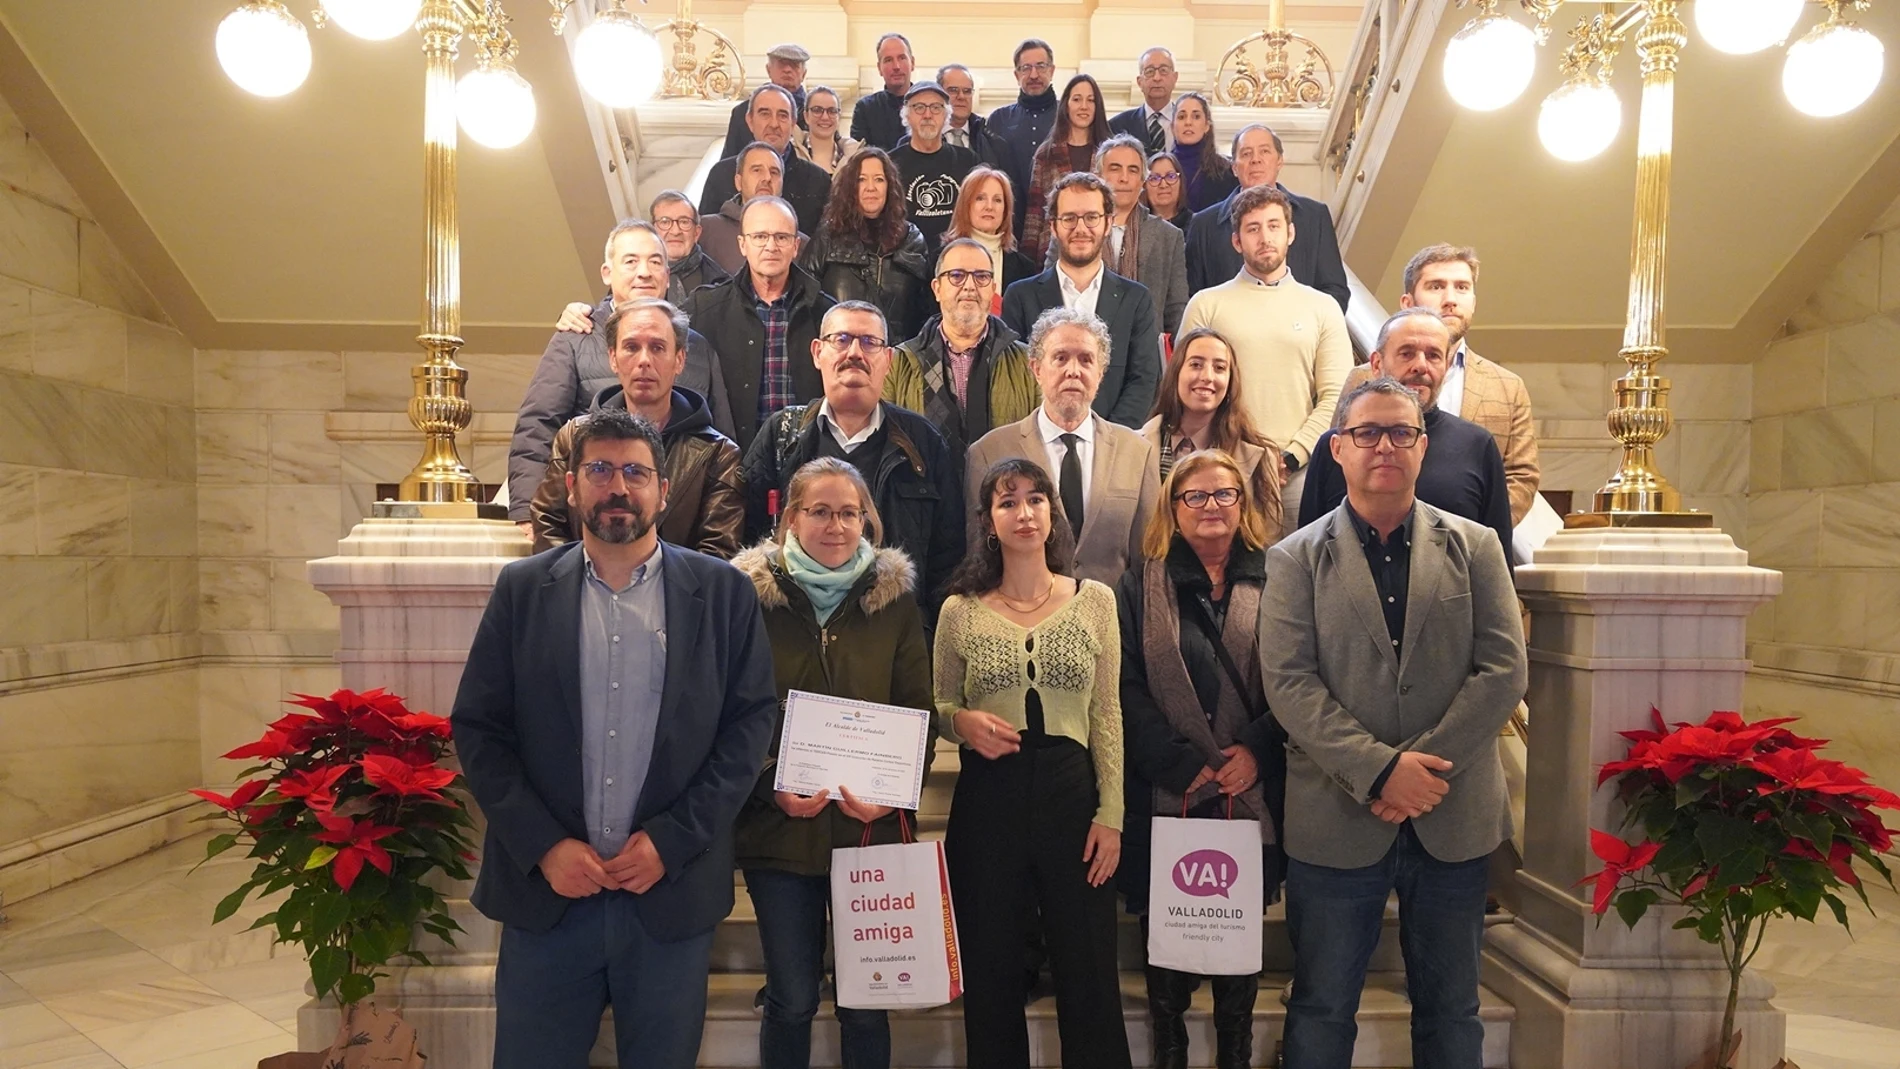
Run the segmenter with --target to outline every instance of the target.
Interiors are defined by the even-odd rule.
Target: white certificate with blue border
[[[918,808],[930,735],[930,714],[924,711],[790,689],[786,699],[773,789],[808,796],[826,789],[833,800],[841,799],[840,787],[847,787],[860,802],[914,811]]]

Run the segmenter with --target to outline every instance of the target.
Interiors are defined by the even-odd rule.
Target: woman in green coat
[[[856,468],[839,458],[818,458],[799,468],[790,482],[775,537],[741,553],[732,563],[754,581],[771,643],[781,704],[790,689],[926,710],[932,709],[931,674],[911,560],[898,549],[877,547],[881,526],[871,493]],[[899,817],[893,809],[862,802],[848,792],[803,796],[774,790],[777,732],[772,753],[735,825],[736,853],[756,915],[767,970],[759,1060],[763,1069],[806,1069],[810,1064],[811,1031],[823,975],[831,850],[860,845],[868,829],[872,844],[900,841]],[[838,1008],[844,1069],[888,1069],[891,1055],[888,1021],[885,1012]]]

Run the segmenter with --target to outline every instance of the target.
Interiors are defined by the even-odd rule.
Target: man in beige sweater
[[[1234,246],[1243,258],[1243,269],[1231,280],[1195,294],[1182,317],[1181,333],[1200,327],[1212,328],[1227,340],[1244,371],[1242,402],[1256,427],[1282,449],[1288,478],[1282,490],[1287,515],[1296,514],[1304,483],[1305,467],[1317,439],[1330,427],[1343,384],[1354,363],[1343,314],[1333,298],[1294,279],[1287,267],[1287,249],[1297,239],[1288,197],[1275,186],[1255,186],[1241,191],[1233,201]]]

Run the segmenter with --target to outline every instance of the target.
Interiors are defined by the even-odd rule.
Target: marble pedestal
[[[1624,1069],[1684,1069],[1717,1042],[1728,982],[1716,949],[1668,926],[1681,914],[1655,908],[1634,931],[1612,913],[1598,923],[1576,881],[1600,866],[1589,849],[1590,828],[1620,831],[1621,812],[1610,789],[1596,789],[1597,768],[1626,754],[1627,743],[1616,732],[1649,726],[1652,704],[1670,721],[1702,719],[1714,710],[1740,710],[1746,669],[1744,628],[1748,613],[1780,591],[1780,573],[1752,567],[1730,538],[1716,530],[1592,529],[1560,531],[1515,576],[1532,614],[1529,705],[1532,710],[1524,864],[1518,875],[1518,922],[1488,929],[1483,981],[1515,1006],[1511,1064],[1518,1069],[1609,1065]],[[1769,1004],[1773,985],[1753,974],[1744,977],[1737,1024],[1744,1034],[1739,1067],[1772,1068],[1785,1048],[1785,1016]]]
[[[380,687],[403,696],[410,707],[448,716],[475,632],[499,572],[509,561],[530,555],[530,543],[514,524],[503,520],[370,517],[339,542],[337,555],[308,562],[308,580],[341,608],[338,652],[343,686],[359,690]],[[492,984],[500,930],[469,906],[466,886],[445,889],[451,912],[466,931],[452,948],[420,932],[417,945],[436,965],[393,970],[378,986],[377,1003],[401,1012],[418,1029],[421,1047],[434,1065],[456,1067],[486,1066],[492,1050],[494,1014]],[[340,1015],[333,1001],[312,1001],[299,1011],[299,1049],[323,1050],[334,1037]]]

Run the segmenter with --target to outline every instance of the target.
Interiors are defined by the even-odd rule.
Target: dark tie
[[[1059,495],[1074,536],[1079,540],[1084,518],[1084,510],[1081,465],[1078,448],[1079,436],[1073,433],[1063,433],[1060,438],[1066,450],[1061,462],[1059,482]]]
[[[1148,121],[1147,136],[1147,151],[1150,155],[1166,150],[1167,146],[1162,117],[1159,112],[1150,112]]]

